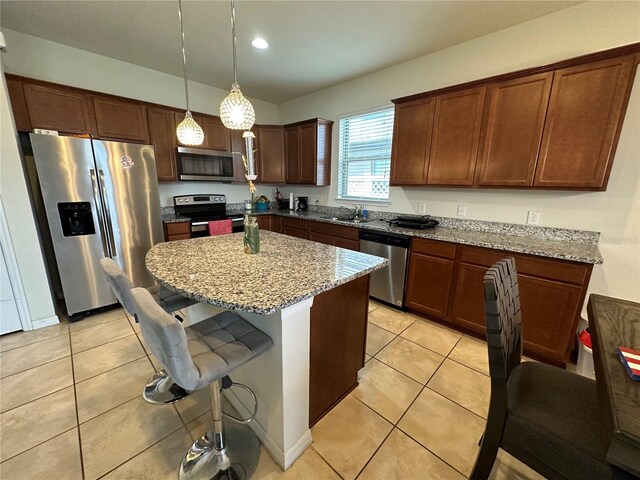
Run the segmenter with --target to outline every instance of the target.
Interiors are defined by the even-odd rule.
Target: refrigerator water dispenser
[[[95,230],[90,202],[69,202],[65,203],[58,203],[58,209],[64,237],[87,235],[91,235],[95,234]]]

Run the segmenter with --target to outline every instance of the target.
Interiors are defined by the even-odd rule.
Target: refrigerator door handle
[[[110,245],[111,255],[112,258],[117,256],[117,252],[114,239],[113,229],[110,210],[109,205],[107,198],[107,193],[105,185],[105,179],[104,172],[101,168],[99,171],[100,181],[102,189],[102,197],[104,201],[104,205],[106,218],[106,223],[108,231],[108,237]]]
[[[93,188],[94,200],[96,208],[96,212],[98,219],[101,241],[103,248],[103,252],[106,257],[110,257],[109,247],[106,238],[106,234],[103,215],[100,198],[99,194],[98,187],[96,180],[95,170],[92,168],[89,169],[92,186]]]

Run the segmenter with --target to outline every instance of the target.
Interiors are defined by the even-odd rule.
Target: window
[[[339,173],[338,178],[339,186],[338,195],[340,199],[365,200],[387,200],[389,196],[389,185],[391,150],[394,115],[393,106],[385,109],[340,119],[339,126]]]

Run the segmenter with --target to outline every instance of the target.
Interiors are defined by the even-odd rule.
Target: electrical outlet
[[[540,220],[541,213],[538,211],[530,211],[528,212],[527,223],[529,225],[538,225]]]
[[[462,217],[466,217],[467,213],[467,205],[461,204],[459,204],[457,210],[457,216]]]
[[[427,202],[425,202],[421,201],[420,203],[419,201],[419,206],[418,210],[420,214],[426,214],[427,212]]]

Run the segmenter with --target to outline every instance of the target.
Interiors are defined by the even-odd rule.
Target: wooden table
[[[633,381],[627,374],[616,352],[618,345],[640,350],[640,304],[604,296],[591,294],[588,303],[588,318],[593,347],[594,362],[599,399],[605,408],[610,409],[613,426],[612,436],[606,459],[611,463],[640,476],[640,382]]]

